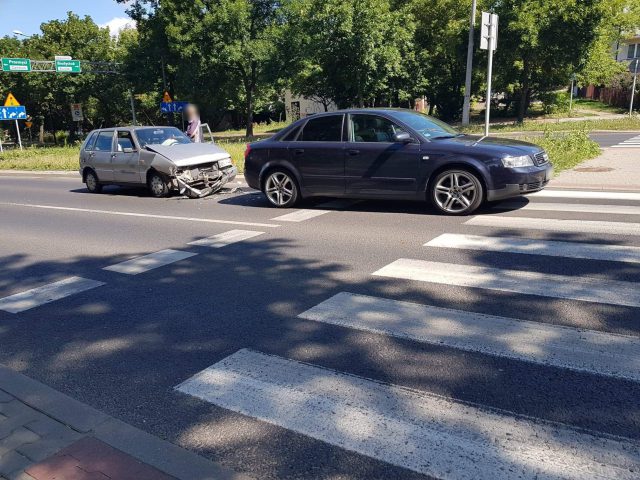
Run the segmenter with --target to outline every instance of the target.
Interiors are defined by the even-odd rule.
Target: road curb
[[[114,418],[22,374],[14,371],[4,365],[0,365],[0,389],[32,408],[80,433],[88,434],[121,451],[180,480],[249,480],[250,477],[240,474],[207,459]]]

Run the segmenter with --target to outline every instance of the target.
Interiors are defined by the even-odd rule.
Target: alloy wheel
[[[296,196],[296,187],[294,181],[285,172],[275,172],[267,178],[265,185],[265,192],[270,202],[277,206],[283,206],[288,204]]]
[[[477,181],[471,174],[463,171],[452,171],[439,178],[434,188],[434,199],[438,206],[444,211],[448,213],[458,214],[464,212],[472,207],[476,202],[479,194],[480,194]]]

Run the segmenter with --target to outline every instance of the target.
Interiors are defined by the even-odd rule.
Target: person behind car
[[[202,143],[201,123],[198,111],[196,105],[190,104],[186,107],[185,111],[188,121],[188,126],[186,131],[186,135],[190,138],[192,142],[197,143]]]

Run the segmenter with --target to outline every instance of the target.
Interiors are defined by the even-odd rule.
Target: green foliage
[[[549,123],[542,123],[538,121],[526,121],[521,124],[509,123],[511,124],[494,125],[490,128],[492,132],[540,132],[544,131],[555,132],[560,132],[585,131],[589,132],[598,130],[617,131],[640,131],[640,117],[637,114],[633,117],[627,117],[618,119],[571,121],[562,122],[556,121]],[[476,124],[460,130],[469,133],[480,133],[484,131],[484,125]]]
[[[570,102],[570,94],[564,91],[560,92],[556,91],[554,92],[545,92],[538,95],[538,99],[542,101],[544,113],[550,115],[565,113],[569,112]]]
[[[590,139],[587,131],[583,129],[574,131],[561,133],[559,132],[546,131],[542,137],[519,137],[520,140],[528,141],[536,144],[545,149],[554,165],[554,170],[556,174],[564,170],[572,168],[586,160],[597,157],[601,153],[601,149],[597,143]]]

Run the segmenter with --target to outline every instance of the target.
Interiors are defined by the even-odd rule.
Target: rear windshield
[[[144,128],[136,130],[136,134],[141,147],[143,148],[147,145],[172,145],[177,143],[182,144],[187,144],[192,142],[185,134],[175,127],[160,127],[158,128]]]

